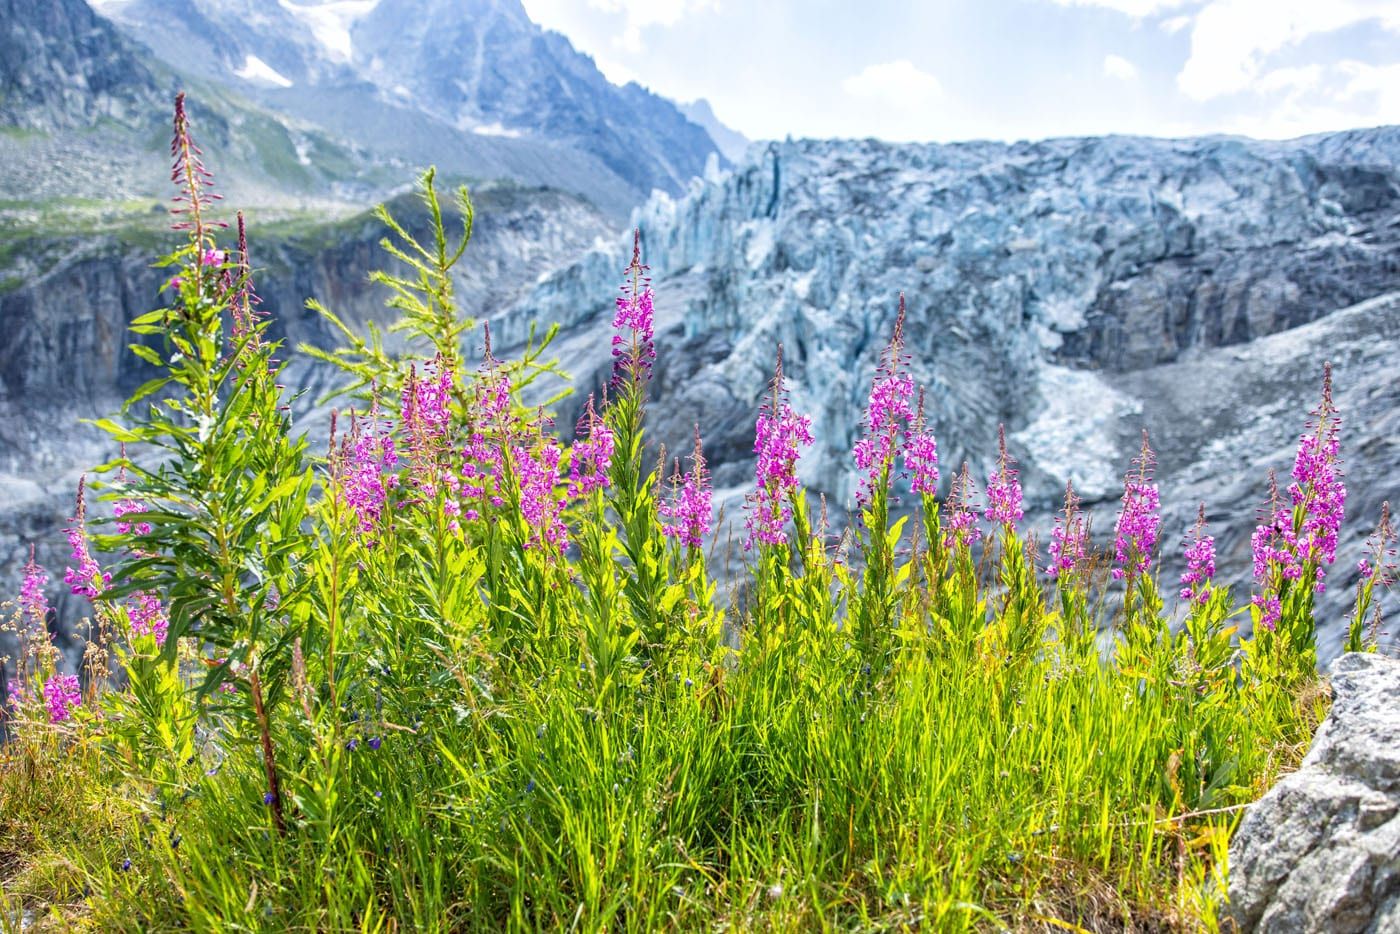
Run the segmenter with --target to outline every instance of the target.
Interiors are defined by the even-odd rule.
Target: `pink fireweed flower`
[[[1087,520],[1080,510],[1080,499],[1073,490],[1072,482],[1066,482],[1063,513],[1056,518],[1048,548],[1051,560],[1046,569],[1047,574],[1054,580],[1070,575],[1083,566],[1087,559],[1089,533]]]
[[[66,568],[64,580],[73,594],[95,599],[110,585],[110,574],[103,572],[89,550],[85,527],[85,477],[79,480],[75,514],[71,521],[73,525],[65,531],[72,550],[71,558],[77,566]]]
[[[789,404],[782,369],[781,345],[770,396],[761,410],[756,422],[754,451],[756,455],[755,476],[756,488],[747,498],[745,550],[751,550],[755,541],[764,546],[787,544],[786,524],[793,514],[789,498],[799,490],[796,470],[801,448],[813,444],[810,417],[796,414]]]
[[[978,523],[977,489],[971,475],[968,463],[964,461],[960,472],[954,477],[947,502],[948,510],[942,523],[945,534],[944,548],[969,548],[980,540],[982,533]]]
[[[933,433],[926,430],[924,411],[925,393],[920,389],[916,414],[912,431],[903,453],[904,469],[910,480],[911,491],[916,494],[931,496],[936,495],[939,481],[938,453],[937,444]]]
[[[1199,508],[1197,520],[1191,531],[1191,538],[1184,550],[1186,569],[1180,578],[1181,585],[1180,598],[1198,606],[1203,605],[1209,600],[1212,592],[1211,584],[1216,570],[1215,557],[1215,542],[1213,536],[1205,534],[1206,524],[1204,503]]]
[[[1323,566],[1334,563],[1340,527],[1344,518],[1346,493],[1340,470],[1339,441],[1340,419],[1332,399],[1331,363],[1325,365],[1322,398],[1318,407],[1312,411],[1315,421],[1310,432],[1301,436],[1292,473],[1294,481],[1289,487],[1290,499],[1302,522],[1295,519],[1296,555],[1299,563],[1313,563],[1316,567],[1316,590],[1322,593]]]
[[[436,495],[440,463],[450,431],[452,391],[455,385],[455,375],[450,363],[439,356],[424,366],[424,374],[419,377],[416,366],[412,368],[401,392],[400,435],[403,439],[404,453],[410,465],[409,475],[414,486],[426,497]]]
[[[130,499],[124,499],[116,503],[113,508],[113,513],[116,518],[115,527],[119,534],[126,535],[134,533],[138,535],[150,535],[153,526],[148,522],[142,521],[123,521],[122,517],[132,514],[140,514],[147,511],[147,507],[138,501]]]
[[[516,429],[509,378],[499,372],[490,348],[489,327],[485,333],[485,359],[473,385],[474,400],[466,444],[462,451],[461,481],[458,491],[464,500],[463,517],[469,521],[479,520],[489,508],[500,508],[504,503],[504,452]]]
[[[568,546],[568,532],[563,520],[563,511],[568,499],[555,491],[562,451],[554,439],[546,436],[532,449],[519,445],[512,446],[512,459],[520,501],[520,512],[531,532],[525,547],[544,549],[547,545],[559,551]]]
[[[35,561],[35,553],[32,545],[30,558],[23,570],[19,604],[24,631],[35,637],[46,633],[49,608],[44,587],[49,583],[49,577]]]
[[[43,695],[47,707],[49,722],[56,724],[69,720],[73,710],[81,704],[81,696],[78,678],[74,675],[54,674],[43,684]]]
[[[888,485],[892,466],[909,441],[911,423],[915,416],[913,406],[915,387],[912,377],[906,372],[908,358],[903,349],[904,342],[903,331],[906,311],[904,294],[900,293],[896,320],[890,343],[883,353],[870,392],[865,419],[865,435],[856,442],[853,453],[857,469],[862,471],[856,501],[862,506],[870,502],[882,481]]]
[[[163,647],[168,633],[169,619],[162,602],[156,595],[148,592],[133,594],[134,599],[128,602],[127,609],[133,636],[154,635],[157,647]]]
[[[642,382],[650,376],[655,357],[653,293],[650,286],[649,267],[640,261],[640,228],[634,230],[634,249],[631,262],[624,272],[625,280],[616,303],[613,327],[617,333],[612,337],[612,352],[614,360],[612,382],[615,387]]]
[[[1271,593],[1254,595],[1250,601],[1260,611],[1260,626],[1269,631],[1274,631],[1281,619],[1281,601],[1277,594]]]
[[[1023,517],[1022,491],[1014,461],[1007,452],[1004,425],[998,425],[999,451],[996,471],[989,477],[986,492],[987,506],[983,516],[990,522],[996,522],[1011,527]]]
[[[712,495],[706,461],[703,454],[699,427],[696,425],[694,450],[691,456],[692,468],[689,474],[682,476],[678,459],[672,480],[670,497],[658,503],[658,513],[666,520],[662,526],[663,535],[676,538],[682,546],[701,548],[705,536],[711,531]]]
[[[1136,469],[1125,477],[1122,504],[1115,527],[1115,560],[1117,565],[1112,572],[1113,579],[1133,579],[1147,570],[1160,531],[1159,492],[1152,478],[1155,455],[1149,445],[1147,432],[1143,431],[1142,452],[1132,461]]]
[[[576,430],[576,440],[570,451],[569,496],[576,499],[581,498],[596,490],[607,488],[610,484],[609,471],[615,447],[614,433],[594,410],[594,397],[590,395],[584,415],[579,420]]]
[[[396,471],[398,460],[394,440],[379,426],[375,411],[371,410],[369,417],[363,421],[353,415],[350,434],[341,444],[333,469],[336,491],[342,503],[354,513],[358,530],[362,533],[372,532],[378,524],[390,492],[398,485]]]

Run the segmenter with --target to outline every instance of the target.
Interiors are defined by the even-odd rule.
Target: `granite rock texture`
[[[1230,845],[1230,910],[1243,931],[1263,934],[1319,932],[1334,934],[1390,934],[1400,931],[1400,661],[1373,654],[1345,654],[1332,665],[1333,706],[1302,765],[1251,806]]]

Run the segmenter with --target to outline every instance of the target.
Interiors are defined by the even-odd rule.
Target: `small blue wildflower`
[[[359,738],[351,738],[346,744],[346,750],[354,751],[358,747],[359,743]]]
[[[536,786],[535,780],[531,777],[528,781],[525,790],[526,793],[530,793],[534,791]]]
[[[382,791],[375,791],[374,796],[376,799],[382,798]]]
[[[382,740],[377,736],[371,738],[367,741],[367,745],[372,751],[376,751],[381,747]]]
[[[264,804],[268,806],[272,805],[276,799],[274,794],[269,791],[264,794],[263,799]]]
[[[121,871],[125,872],[130,871],[131,867],[131,860],[128,858],[123,861],[121,867]]]

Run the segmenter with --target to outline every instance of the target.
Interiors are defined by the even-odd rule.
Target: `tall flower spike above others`
[[[1345,513],[1346,490],[1340,469],[1339,436],[1341,421],[1332,397],[1332,366],[1328,362],[1324,367],[1322,397],[1318,407],[1310,412],[1314,419],[1311,431],[1301,436],[1292,472],[1293,481],[1288,491],[1295,510],[1300,512],[1301,523],[1295,520],[1294,533],[1297,537],[1297,556],[1299,563],[1311,563],[1316,569],[1315,585],[1318,592],[1323,590],[1324,565],[1331,565],[1335,560],[1339,532]]]
[[[658,513],[667,521],[663,522],[662,531],[665,536],[676,538],[682,546],[701,548],[704,537],[711,531],[712,507],[712,496],[707,464],[703,454],[699,425],[695,429],[695,446],[691,456],[692,466],[690,473],[682,476],[678,459],[672,480],[670,497],[658,504]]]
[[[1087,521],[1080,509],[1080,498],[1076,495],[1071,482],[1067,482],[1065,491],[1063,513],[1056,518],[1049,546],[1050,562],[1045,571],[1051,578],[1060,579],[1072,574],[1083,566],[1087,559],[1089,534]]]
[[[1186,545],[1184,553],[1187,568],[1180,578],[1181,587],[1180,598],[1200,607],[1209,601],[1212,590],[1212,581],[1216,571],[1214,538],[1206,533],[1205,506],[1203,502],[1199,507],[1197,520],[1191,531],[1191,537]]]
[[[757,418],[754,449],[756,456],[755,477],[756,489],[747,498],[746,537],[744,546],[747,551],[757,542],[762,545],[781,545],[787,542],[785,527],[792,514],[790,498],[799,488],[796,472],[801,447],[813,444],[810,417],[796,414],[789,404],[782,368],[782,349],[780,344],[770,394]]]
[[[172,158],[171,180],[182,190],[173,200],[176,205],[170,213],[183,218],[172,225],[172,229],[191,232],[191,240],[197,247],[197,261],[203,266],[208,228],[214,226],[226,228],[226,223],[211,220],[205,215],[213,203],[222,197],[213,191],[214,178],[202,162],[202,151],[193,140],[185,107],[185,94],[182,90],[176,97],[170,153]]]
[[[1376,528],[1368,538],[1366,544],[1368,556],[1359,560],[1357,568],[1359,575],[1364,579],[1372,579],[1382,587],[1389,587],[1394,583],[1396,567],[1396,552],[1397,534],[1391,522],[1390,502],[1386,501],[1382,506],[1381,518]]]
[[[908,357],[904,350],[904,327],[906,310],[904,294],[900,293],[898,311],[891,341],[884,352],[870,391],[865,420],[865,435],[857,441],[853,451],[856,467],[862,472],[856,499],[861,506],[870,502],[881,482],[888,484],[895,459],[909,443],[911,423],[914,419],[913,405],[915,389],[913,380],[907,371]]]
[[[232,336],[235,343],[248,335],[256,343],[258,338],[255,325],[262,314],[256,307],[262,303],[254,288],[251,271],[244,215],[241,211],[236,214],[238,238],[237,256],[234,268],[228,271],[232,279],[232,291],[230,303],[232,316]]]
[[[942,524],[945,532],[944,548],[969,548],[981,539],[981,530],[977,523],[976,487],[971,475],[968,463],[964,461],[960,472],[954,477],[947,503],[949,510]]]
[[[940,477],[938,465],[938,450],[934,434],[926,429],[925,416],[925,396],[921,388],[912,434],[904,451],[904,468],[910,479],[911,491],[916,494],[931,496],[936,495]]]
[[[616,300],[616,310],[613,322],[612,354],[614,359],[612,385],[616,387],[639,384],[650,376],[655,358],[653,295],[648,274],[649,267],[640,261],[640,229],[634,231],[634,248],[631,262],[624,272],[626,279],[621,288],[622,293]]]
[[[76,503],[75,515],[72,519],[72,525],[65,531],[72,550],[71,557],[75,565],[66,569],[64,580],[73,594],[95,599],[110,585],[110,574],[103,572],[91,554],[88,544],[85,526],[85,476],[79,482]]]
[[[1004,424],[998,427],[998,459],[996,471],[989,477],[986,492],[987,506],[983,516],[989,521],[1013,527],[1023,516],[1022,491],[1014,461],[1007,452]]]
[[[1115,529],[1115,567],[1112,573],[1113,578],[1134,580],[1147,570],[1156,544],[1161,522],[1159,511],[1159,492],[1153,480],[1155,455],[1150,446],[1147,433],[1144,429],[1141,452],[1133,461],[1134,469],[1125,477],[1123,498]]]
[[[581,498],[596,490],[607,488],[610,484],[609,471],[615,448],[615,435],[594,409],[594,397],[590,394],[585,410],[576,427],[576,439],[570,451],[569,494],[572,498]]]

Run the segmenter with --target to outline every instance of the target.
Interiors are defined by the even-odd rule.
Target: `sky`
[[[720,120],[753,139],[791,137],[876,137],[894,141],[1010,140],[1113,133],[1171,136],[1225,133],[1271,138],[1400,122],[1400,0],[522,0],[534,21],[564,34],[614,82],[634,80],[678,102],[707,98]]]

